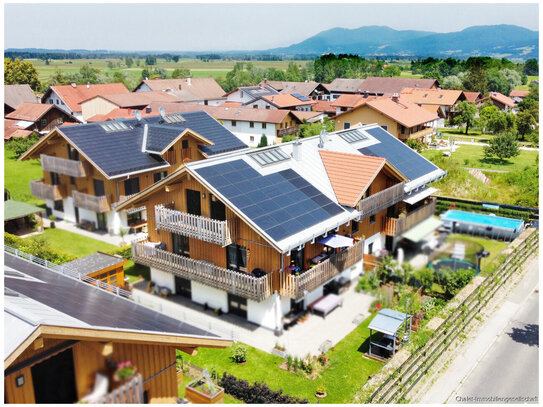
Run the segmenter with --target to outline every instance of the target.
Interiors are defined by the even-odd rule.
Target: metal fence
[[[528,257],[537,251],[538,243],[538,231],[532,230],[529,236],[499,265],[497,269],[478,286],[432,334],[425,345],[417,350],[376,389],[366,402],[379,404],[388,403],[397,403],[404,400],[418,382],[447,349],[449,344],[451,344],[494,295],[503,285],[508,277],[519,269]]]
[[[61,265],[54,264],[48,261],[6,245],[4,245],[4,251],[27,260],[45,267],[51,270],[87,283],[116,295],[122,296],[131,299],[132,293],[119,287],[108,284],[87,276],[82,275]]]

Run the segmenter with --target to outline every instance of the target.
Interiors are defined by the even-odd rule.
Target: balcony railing
[[[364,240],[361,240],[352,247],[340,253],[331,255],[330,258],[297,276],[289,274],[286,272],[280,273],[280,290],[281,294],[295,299],[303,297],[305,291],[309,292],[313,290],[330,279],[363,259]]]
[[[220,245],[224,247],[232,243],[230,227],[234,222],[216,220],[179,211],[166,208],[162,205],[155,205],[155,211],[156,227],[157,229],[179,234],[185,236]]]
[[[249,274],[245,274],[217,266],[211,263],[205,261],[188,258],[154,247],[155,244],[146,242],[146,240],[136,242],[132,241],[132,254],[133,260],[137,263],[156,268],[179,276],[187,279],[197,281],[203,284],[223,290],[259,302],[269,297],[272,293],[272,287],[271,272],[262,277],[255,277]]]
[[[411,212],[404,217],[394,218],[384,217],[383,228],[383,233],[390,236],[398,236],[424,220],[432,216],[435,212],[436,203],[435,199],[431,199],[429,203]]]
[[[137,373],[135,377],[123,384],[101,398],[95,403],[99,404],[144,404],[143,391],[143,382],[141,374]]]
[[[404,135],[400,134],[400,138],[403,140],[412,139],[417,139],[425,136],[434,134],[435,130],[433,127],[428,127],[413,133]]]
[[[133,193],[135,194],[125,195],[119,195],[119,200],[116,202],[111,204],[112,207],[115,208],[122,203],[133,197],[139,193]]]
[[[101,213],[106,212],[110,210],[110,205],[106,195],[96,196],[80,192],[74,190],[72,194],[74,202],[74,206],[81,208],[87,209],[91,211]]]
[[[56,157],[43,154],[39,157],[41,157],[41,165],[43,170],[58,173],[75,177],[87,177],[87,172],[83,163],[80,161]]]
[[[44,183],[43,180],[31,180],[30,183],[30,189],[31,195],[41,198],[45,200],[53,200],[51,201],[59,200],[63,198],[64,186],[60,185],[53,185]]]
[[[361,200],[359,204],[359,211],[362,218],[366,218],[403,200],[404,198],[404,181],[391,187],[377,193],[367,198]]]
[[[282,129],[278,129],[277,132],[277,136],[283,136],[293,134],[297,132],[298,132],[299,129],[298,126],[292,126],[294,127],[290,127]]]

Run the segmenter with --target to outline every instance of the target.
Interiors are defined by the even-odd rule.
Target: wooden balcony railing
[[[278,129],[277,132],[277,136],[281,137],[287,135],[293,134],[298,132],[299,129],[298,126],[292,126],[294,127],[290,127],[282,129]]]
[[[166,271],[187,279],[197,281],[203,284],[223,290],[259,302],[269,297],[272,293],[272,283],[271,272],[262,277],[255,277],[249,274],[240,273],[235,271],[220,267],[208,262],[200,260],[196,260],[178,255],[164,250],[158,249],[144,240],[132,242],[132,255],[134,262]]]
[[[383,220],[383,234],[390,236],[398,236],[424,220],[432,216],[435,212],[436,202],[434,198],[431,198],[429,203],[419,208],[400,218],[390,218],[385,216]]]
[[[119,200],[116,202],[111,204],[111,207],[115,208],[116,207],[120,204],[131,198],[136,195],[138,194],[136,193],[128,195],[119,195]]]
[[[428,135],[432,135],[434,133],[435,129],[432,127],[428,127],[418,131],[410,134],[406,134],[404,135],[400,134],[400,138],[403,140],[412,139],[417,139]]]
[[[291,298],[298,299],[304,296],[304,291],[310,292],[330,279],[363,259],[364,240],[361,240],[348,249],[340,253],[331,255],[330,258],[297,276],[284,272],[280,273],[280,293]]]
[[[400,183],[388,188],[360,201],[358,209],[362,218],[363,219],[375,214],[380,211],[387,208],[404,199],[404,182]]]
[[[155,205],[155,211],[156,227],[157,229],[179,234],[185,236],[195,238],[207,242],[218,244],[224,247],[232,243],[232,237],[230,227],[235,222],[222,221],[186,213],[166,208],[162,205]]]
[[[30,189],[31,195],[41,198],[45,200],[51,200],[53,201],[62,199],[64,194],[65,188],[63,185],[53,185],[44,183],[42,178],[42,180],[34,180],[30,181]]]
[[[87,209],[91,211],[101,213],[109,211],[111,209],[106,195],[96,196],[84,193],[75,190],[71,193],[74,201],[74,206]]]
[[[98,404],[144,404],[143,389],[143,382],[141,374],[138,373],[130,380],[115,389],[95,402]]]
[[[76,177],[87,177],[87,172],[84,164],[80,161],[56,157],[43,154],[39,157],[41,157],[41,165],[43,170],[71,176]]]

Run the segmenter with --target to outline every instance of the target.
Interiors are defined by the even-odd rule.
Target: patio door
[[[34,390],[35,400],[36,403],[53,403],[57,404],[64,403],[75,403],[78,399],[76,392],[75,376],[72,349],[70,348],[31,367],[31,373]]]
[[[247,299],[233,294],[228,293],[228,312],[241,317],[247,320]]]
[[[176,294],[180,295],[187,298],[191,299],[191,281],[187,279],[177,276],[175,276],[175,288]]]
[[[97,229],[100,230],[107,230],[107,225],[106,214],[104,213],[97,213]]]
[[[199,191],[187,189],[186,192],[187,209],[187,213],[199,216],[201,215],[201,208],[200,193]]]

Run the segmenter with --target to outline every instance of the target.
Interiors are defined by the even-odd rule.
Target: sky
[[[324,30],[336,27],[355,28],[367,25],[385,25],[398,30],[411,29],[438,32],[454,32],[475,25],[511,24],[538,31],[538,3],[524,4],[491,3],[479,4],[462,3],[458,4],[392,4],[350,3],[346,4],[314,3],[290,4],[279,1],[273,4],[255,3],[233,4],[224,3],[216,4],[148,4],[142,3],[106,4],[36,3],[32,4],[4,3],[4,48],[88,49],[160,51],[202,51],[261,50],[290,45],[304,40]]]

